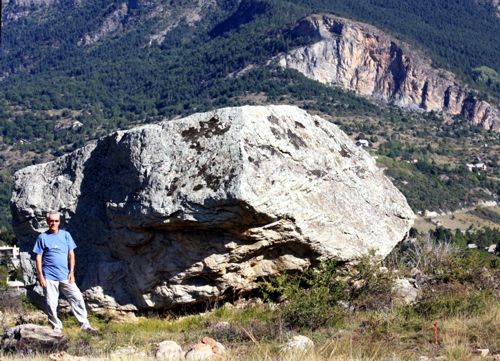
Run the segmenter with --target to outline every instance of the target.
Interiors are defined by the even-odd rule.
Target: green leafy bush
[[[394,280],[394,274],[388,269],[381,268],[381,261],[372,252],[370,254],[361,258],[360,260],[350,272],[350,284],[348,298],[355,309],[360,310],[365,310],[382,309],[390,307],[392,302],[392,288]]]
[[[334,259],[321,264],[317,269],[310,269],[301,274],[295,275],[281,275],[276,277],[269,281],[262,282],[260,291],[266,300],[287,299],[280,309],[280,316],[287,328],[298,329],[306,328],[315,329],[327,325],[332,325],[336,323],[343,317],[341,309],[337,307],[337,303],[344,295],[345,284],[337,278],[337,272],[338,262]]]

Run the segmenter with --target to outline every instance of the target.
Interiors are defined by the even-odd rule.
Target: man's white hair
[[[53,210],[49,211],[46,214],[46,219],[49,219],[49,216],[52,215],[57,215],[60,219],[60,212]]]

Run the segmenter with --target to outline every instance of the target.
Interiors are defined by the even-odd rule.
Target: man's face
[[[58,232],[59,227],[60,223],[60,216],[56,214],[49,214],[48,219],[47,217],[47,222],[49,226],[49,230],[52,232]]]

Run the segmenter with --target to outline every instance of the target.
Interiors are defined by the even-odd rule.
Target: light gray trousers
[[[67,280],[58,281],[46,280],[45,297],[48,318],[49,322],[54,329],[62,329],[63,326],[61,321],[57,315],[57,309],[59,297],[59,291],[60,289],[68,301],[74,315],[80,324],[85,328],[89,323],[87,313],[83,297],[75,282],[71,283]]]

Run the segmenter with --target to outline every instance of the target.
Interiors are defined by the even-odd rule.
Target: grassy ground
[[[78,328],[71,326],[65,330],[65,334],[70,340],[69,354],[90,359],[104,358],[109,359],[119,359],[112,352],[124,347],[133,347],[137,350],[145,352],[150,356],[128,356],[124,359],[138,359],[153,358],[155,344],[164,340],[176,340],[185,350],[205,336],[217,337],[228,349],[227,360],[415,360],[421,356],[434,357],[442,357],[446,360],[475,360],[484,359],[474,353],[477,348],[486,348],[493,352],[500,352],[500,304],[491,295],[479,294],[485,303],[483,310],[472,313],[465,312],[443,317],[436,317],[438,329],[438,343],[434,337],[434,319],[417,315],[412,315],[412,311],[405,308],[394,308],[381,311],[359,312],[348,315],[339,326],[300,332],[315,341],[315,349],[303,355],[284,353],[282,347],[290,336],[297,333],[281,327],[280,322],[268,323],[270,309],[264,306],[256,306],[243,310],[218,309],[201,316],[193,316],[177,320],[156,318],[139,319],[137,323],[123,323],[117,324],[94,320],[101,330],[101,335],[93,336],[82,333]],[[230,331],[224,336],[216,333],[214,326],[221,320],[228,321],[231,325]],[[1,359],[16,360],[21,358],[3,355]],[[31,359],[45,359],[42,355]],[[262,328],[269,330],[270,334],[263,332]]]
[[[356,265],[345,268],[333,261],[300,275],[276,277],[263,283],[260,292],[261,300],[220,304],[207,304],[205,312],[181,316],[168,313],[129,318],[125,321],[109,314],[92,316],[91,322],[100,331],[97,336],[81,332],[72,315],[64,318],[64,334],[70,340],[67,352],[60,360],[104,359],[109,360],[142,360],[153,359],[157,343],[166,340],[176,341],[185,351],[208,335],[222,343],[227,349],[226,360],[267,360],[271,361],[312,360],[419,360],[421,356],[436,360],[485,360],[476,350],[488,348],[490,355],[500,354],[500,273],[498,257],[479,250],[468,250],[448,243],[420,237],[402,245],[381,264],[372,256],[364,258]],[[410,305],[402,303],[393,289],[394,279],[411,276],[419,291],[418,303]],[[302,334],[314,340],[315,348],[306,353],[286,353],[283,347],[292,336]],[[2,360],[46,360],[48,355],[24,357],[0,354]],[[122,348],[134,348],[136,353],[125,356],[116,354]],[[14,319],[3,324],[4,328],[14,325]]]

